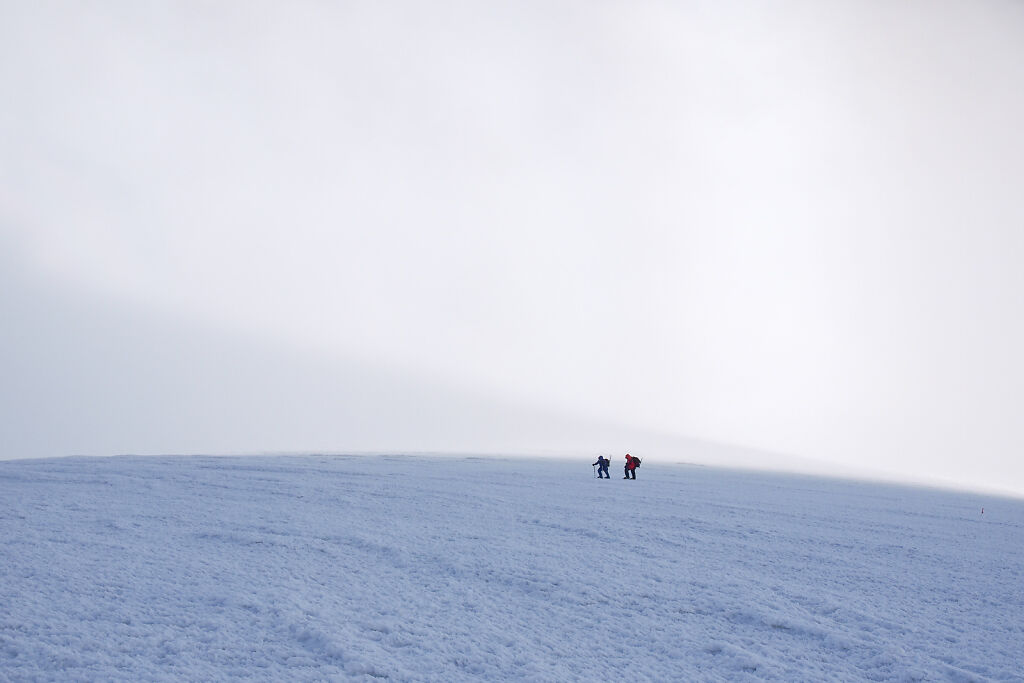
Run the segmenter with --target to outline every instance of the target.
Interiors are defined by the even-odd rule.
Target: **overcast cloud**
[[[601,423],[743,444],[838,463],[1024,491],[1024,363],[1024,270],[1024,4],[1009,2],[836,2],[294,3],[3,3],[0,7],[0,219],[9,280],[87,296],[98,313],[134,309],[327,363],[380,368],[465,393]],[[165,451],[166,433],[145,428],[160,417],[135,409],[129,439],[83,437],[71,452]],[[355,446],[333,432],[311,440],[307,426],[278,432],[266,447]],[[22,435],[2,457],[19,457],[33,433],[31,410],[8,430]],[[477,429],[465,443],[480,449],[510,445]],[[47,316],[19,302],[13,321],[33,326]],[[4,364],[14,369],[24,348],[5,335]],[[62,378],[40,377],[40,394],[61,395]],[[232,450],[232,439],[211,430],[211,449]],[[450,446],[426,430],[422,451]],[[390,403],[380,401],[377,419],[387,420]],[[197,394],[231,403],[233,394]],[[60,431],[60,411],[45,422]]]

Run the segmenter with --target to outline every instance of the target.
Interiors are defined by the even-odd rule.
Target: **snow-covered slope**
[[[644,462],[636,481],[594,480],[590,462],[466,457],[293,457],[72,459],[0,462],[0,680],[128,680],[257,678],[266,680],[379,679],[410,681],[495,680],[1024,680],[1024,502],[939,491]]]

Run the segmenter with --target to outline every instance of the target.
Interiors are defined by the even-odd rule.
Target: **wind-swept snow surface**
[[[221,679],[239,677],[281,680],[348,679],[419,681],[484,680],[1024,680],[1024,502],[975,495],[644,462],[635,481],[624,482],[614,460],[611,480],[594,480],[590,462],[476,458],[302,457],[74,459],[0,462],[0,679],[99,680]]]

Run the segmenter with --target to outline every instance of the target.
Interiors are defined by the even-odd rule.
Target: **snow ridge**
[[[1024,681],[1018,658],[1024,643],[1024,502],[923,489],[644,462],[635,482],[593,480],[590,462],[488,458],[309,456],[305,457],[74,458],[0,463],[0,679],[119,680],[221,679],[454,681],[467,680],[587,681],[592,680],[899,680]]]

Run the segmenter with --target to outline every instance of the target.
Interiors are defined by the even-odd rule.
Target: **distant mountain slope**
[[[0,411],[0,460],[70,455],[286,453],[333,452],[479,453],[530,455],[611,455],[617,465],[626,451],[658,461],[897,480],[904,477],[755,449],[648,431],[606,421],[575,416],[473,392],[361,359],[344,362],[302,353],[270,342],[102,299],[88,292],[72,290],[29,274],[8,251],[0,254],[0,314],[5,332],[0,341]]]
[[[0,434],[0,458],[48,457],[73,454],[364,451],[612,454],[620,458],[628,450],[670,460],[777,464],[783,459],[570,416],[479,394],[380,366],[365,359],[343,362],[307,355],[268,342],[96,298],[87,292],[72,292],[29,275],[9,256],[0,271],[0,311],[5,327],[0,358],[4,380],[0,385],[0,406],[5,416]]]
[[[405,449],[436,450],[556,448],[570,444],[568,421],[529,408],[514,406],[360,361],[340,363],[312,357],[258,340],[91,298],[87,293],[71,293],[18,276],[15,267],[0,269],[0,311],[5,327],[0,358],[4,379],[0,386],[0,404],[5,416],[0,441],[0,457],[32,457],[87,453],[219,452],[338,449],[371,450]]]

